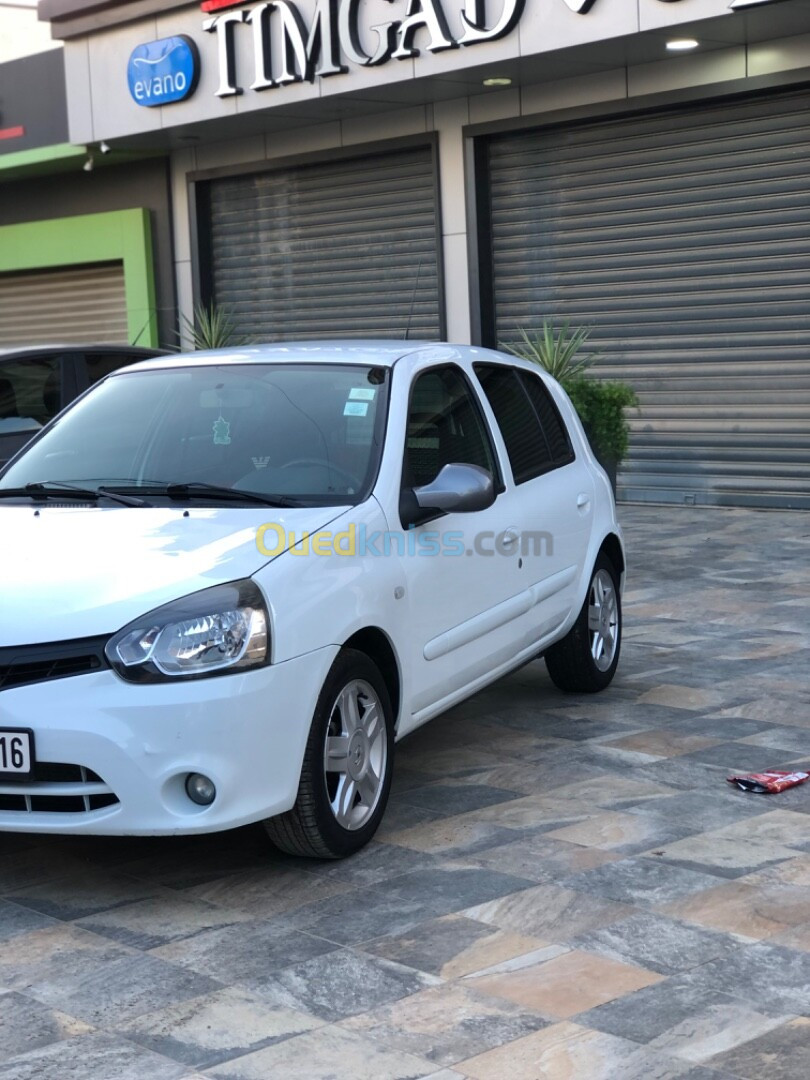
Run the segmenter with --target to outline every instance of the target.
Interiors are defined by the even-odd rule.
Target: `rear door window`
[[[521,484],[573,460],[574,455],[565,428],[554,403],[545,387],[537,377],[509,366],[493,364],[475,364],[475,370],[498,423],[506,446],[515,483]]]

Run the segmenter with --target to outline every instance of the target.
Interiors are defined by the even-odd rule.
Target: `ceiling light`
[[[88,173],[94,170],[94,159],[93,154],[89,152],[85,161],[82,167],[83,171],[88,172]]]
[[[666,46],[667,50],[676,52],[683,51],[689,51],[697,48],[699,43],[696,39],[688,38],[682,39],[674,39],[666,42]]]
[[[512,85],[512,79],[509,77],[491,77],[483,80],[483,85],[486,87],[507,87]]]
[[[108,154],[111,150],[110,146],[103,140],[99,145],[99,149],[102,154]]]

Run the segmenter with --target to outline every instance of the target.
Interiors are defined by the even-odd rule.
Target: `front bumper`
[[[0,727],[32,729],[37,761],[54,780],[0,780],[0,831],[118,835],[166,835],[221,831],[290,810],[296,798],[307,737],[318,695],[339,648],[322,648],[291,660],[252,671],[206,679],[164,684],[130,685],[108,670],[5,690],[0,695]],[[192,772],[200,772],[214,780],[218,795],[209,807],[196,806],[185,793],[185,777]],[[60,779],[60,766],[74,766],[77,780]],[[62,799],[73,808],[70,812],[53,809]]]

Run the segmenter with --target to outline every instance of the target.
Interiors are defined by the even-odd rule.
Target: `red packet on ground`
[[[771,771],[762,773],[728,777],[727,782],[736,784],[740,789],[759,793],[777,793],[787,788],[803,783],[810,777],[810,773],[802,772]]]

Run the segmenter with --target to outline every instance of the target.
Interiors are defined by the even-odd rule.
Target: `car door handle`
[[[590,496],[586,493],[580,493],[577,498],[577,503],[576,501],[577,508],[581,510],[586,508],[590,503]]]
[[[520,534],[518,529],[514,527],[510,527],[501,534],[500,542],[503,547],[509,548],[515,545],[520,540]]]

